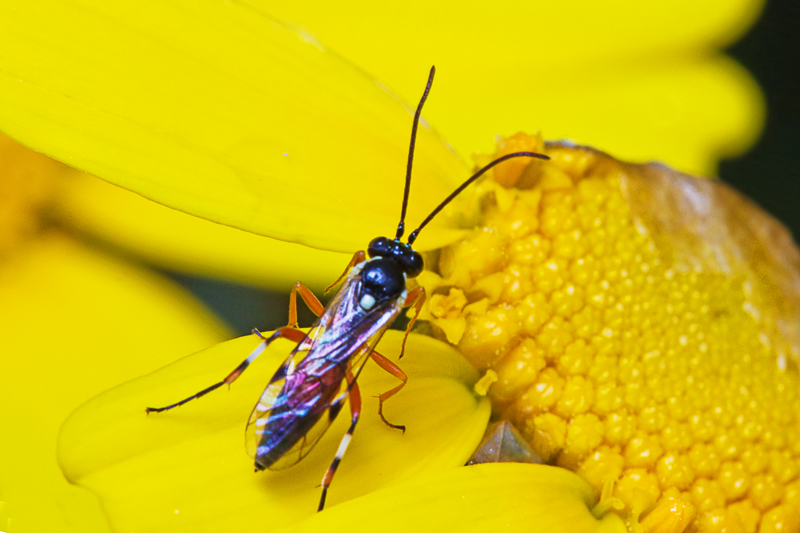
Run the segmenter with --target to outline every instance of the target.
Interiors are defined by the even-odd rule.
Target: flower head
[[[617,510],[631,522],[660,531],[666,523],[681,524],[673,530],[721,531],[800,526],[798,491],[800,482],[800,377],[800,339],[796,325],[800,316],[800,255],[787,230],[749,201],[717,181],[692,178],[656,165],[625,165],[591,149],[555,144],[544,145],[535,137],[519,135],[505,145],[543,150],[552,160],[504,170],[484,186],[483,220],[471,237],[442,250],[438,263],[440,275],[426,278],[433,302],[427,316],[436,334],[454,344],[478,369],[493,369],[499,378],[490,391],[496,416],[513,421],[543,460],[577,472],[600,494],[610,487],[623,506]]]

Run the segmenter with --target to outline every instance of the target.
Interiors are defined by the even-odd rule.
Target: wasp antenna
[[[404,222],[406,215],[410,189],[411,176],[416,137],[421,111],[430,91],[435,73],[435,66],[431,66],[429,75],[425,90],[417,107],[414,117],[409,148],[405,186],[400,219],[395,239],[400,240],[404,233]]]
[[[479,170],[469,178],[456,189],[428,215],[416,230],[413,231],[409,236],[407,244],[412,245],[417,238],[420,231],[449,203],[467,187],[489,170],[495,166],[509,159],[520,157],[529,157],[549,160],[550,158],[543,154],[532,152],[514,152],[516,153],[507,154],[494,160]]]

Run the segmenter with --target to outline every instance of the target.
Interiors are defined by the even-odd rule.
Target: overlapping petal
[[[73,229],[134,253],[151,264],[200,276],[210,276],[286,292],[296,281],[301,281],[319,294],[341,274],[353,254],[325,251],[261,236],[183,213],[146,199],[121,187],[117,187],[84,173],[73,172],[72,178],[55,200],[54,212],[60,221]]]
[[[318,485],[348,424],[348,416],[340,416],[310,455],[289,470],[254,474],[252,464],[244,452],[243,436],[246,419],[267,381],[291,348],[291,342],[277,342],[231,387],[170,412],[146,415],[143,408],[174,402],[221,379],[261,342],[254,335],[223,343],[193,355],[149,375],[120,386],[92,400],[73,414],[62,430],[58,458],[68,479],[98,494],[116,529],[150,531],[218,531],[250,528],[257,524],[266,529],[281,527],[313,514],[319,497]],[[376,414],[377,401],[373,396],[394,386],[398,381],[370,363],[358,379],[364,400],[363,411],[353,442],[336,476],[329,495],[330,506],[425,472],[434,472],[464,464],[482,436],[490,411],[488,401],[471,391],[479,375],[453,348],[424,336],[411,335],[402,365],[409,377],[408,386],[385,404],[386,417],[408,426],[404,435],[385,426]],[[403,333],[390,330],[379,346],[385,355],[397,358]]]
[[[747,30],[761,10],[764,2],[751,0],[655,1],[644,4],[635,0],[611,0],[601,3],[516,2],[468,3],[447,0],[433,4],[418,0],[410,0],[401,4],[374,3],[364,0],[350,2],[345,6],[335,6],[316,0],[305,0],[277,5],[261,0],[243,0],[247,4],[270,10],[275,17],[306,30],[345,57],[368,68],[393,86],[414,89],[415,85],[398,72],[428,64],[420,56],[435,55],[449,64],[468,65],[510,73],[517,69],[521,62],[534,61],[547,66],[576,64],[609,63],[625,58],[634,59],[714,50],[729,44]]]
[[[630,0],[603,2],[506,2],[484,3],[438,2],[434,5],[419,0],[393,5],[365,2],[350,3],[345,7],[309,0],[268,6],[274,16],[304,29],[394,89],[409,102],[417,99],[419,80],[409,73],[423,72],[428,64],[435,61],[442,73],[426,115],[465,158],[475,151],[491,151],[492,134],[510,135],[519,131],[541,131],[549,138],[564,138],[599,147],[627,160],[660,160],[688,172],[704,175],[714,174],[718,158],[742,152],[755,140],[763,122],[764,104],[752,77],[720,54],[719,50],[740,36],[758,15],[764,2],[747,0],[663,1],[640,3]],[[266,7],[264,0],[247,0],[251,4]]]
[[[312,37],[292,32],[259,10],[237,3],[150,0],[134,2],[28,0],[3,2],[0,20],[0,49],[7,50],[0,63],[0,128],[25,144],[173,208],[256,233],[331,250],[350,251],[380,233],[389,233],[396,227],[407,151],[410,112],[381,86],[321,46]],[[466,172],[462,162],[428,127],[421,128],[410,218],[421,220]]]
[[[413,102],[418,98],[424,73],[434,61],[442,72],[427,112],[464,156],[490,149],[491,134],[542,129],[551,137],[568,137],[634,160],[659,159],[687,171],[710,175],[719,156],[737,154],[755,140],[763,118],[763,103],[750,75],[713,52],[742,32],[761,9],[758,1],[718,0],[699,7],[692,2],[648,4],[647,8],[628,1],[574,6],[509,2],[494,6],[446,5],[396,11],[389,5],[352,6],[341,10],[311,3],[266,6],[255,0],[248,3],[138,3],[131,14],[123,4],[106,5],[98,2],[6,3],[4,47],[16,50],[0,67],[4,99],[14,103],[2,123],[16,136],[67,161],[179,209],[262,234],[349,253],[377,234],[391,232],[396,221],[410,116],[382,89],[322,46],[315,36]],[[466,171],[435,136],[422,135],[410,220],[419,220]],[[449,239],[433,229],[420,241],[424,249]],[[302,29],[295,34],[268,17],[268,12]],[[169,20],[181,20],[179,32]],[[334,24],[341,15],[349,24]]]

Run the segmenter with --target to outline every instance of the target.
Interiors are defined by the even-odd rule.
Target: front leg
[[[327,294],[330,290],[342,281],[348,274],[353,267],[362,262],[366,259],[366,253],[363,251],[357,251],[353,256],[345,269],[338,279],[326,288],[324,292]]]
[[[404,336],[400,353],[399,358],[403,357],[405,350],[406,342],[412,328],[416,321],[427,298],[426,292],[424,288],[420,286],[409,291],[403,303],[403,307],[409,307],[413,305],[415,311],[414,315],[410,320]]]
[[[324,307],[318,298],[314,295],[312,291],[303,284],[298,281],[293,287],[290,294],[289,309],[289,319],[288,326],[294,328],[299,328],[297,317],[297,294],[299,293],[301,297],[309,309],[318,317],[324,313]]]
[[[381,368],[402,382],[393,388],[377,396],[379,400],[379,415],[382,421],[388,426],[394,429],[399,429],[404,433],[406,429],[405,425],[394,424],[388,421],[384,416],[382,410],[384,402],[397,393],[406,385],[408,378],[404,371],[383,355],[374,350],[369,355],[376,363]]]

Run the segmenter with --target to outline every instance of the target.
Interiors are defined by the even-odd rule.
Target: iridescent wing
[[[303,395],[305,401],[289,401],[284,399],[293,395],[290,388],[279,391],[272,406],[267,403],[279,383],[269,385],[251,414],[246,430],[246,438],[248,454],[267,468],[273,470],[286,468],[300,461],[316,444],[338,415],[347,397],[346,381],[342,379],[335,385],[329,387],[324,391],[319,387],[309,387]]]
[[[262,467],[277,470],[294,465],[310,452],[341,411],[349,393],[347,373],[355,379],[380,338],[402,309],[401,301],[392,301],[364,312],[355,298],[360,289],[360,277],[356,276],[348,280],[303,341],[294,350],[270,381],[252,412],[246,428],[246,443],[248,452]]]

